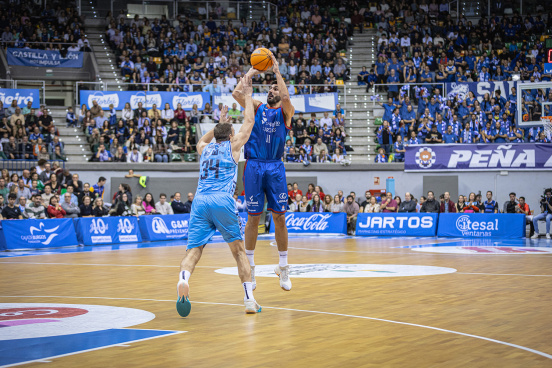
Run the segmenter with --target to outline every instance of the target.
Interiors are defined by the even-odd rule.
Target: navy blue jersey
[[[287,133],[287,129],[282,107],[274,108],[270,108],[265,103],[258,106],[255,116],[255,122],[249,139],[244,148],[244,155],[246,159],[253,159],[269,161],[281,160],[284,153],[285,140]]]

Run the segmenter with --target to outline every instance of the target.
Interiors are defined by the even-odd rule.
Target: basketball
[[[252,54],[250,60],[252,67],[260,71],[265,71],[272,67],[271,51],[265,48],[257,48]]]

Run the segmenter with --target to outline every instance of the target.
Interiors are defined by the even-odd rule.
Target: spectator
[[[190,192],[190,193],[187,194],[187,199],[188,199],[184,204],[185,210],[186,212],[184,213],[189,213],[191,212],[192,204],[194,198],[194,194]]]
[[[103,200],[101,197],[97,197],[94,202],[93,215],[95,217],[103,217],[108,216],[108,210],[104,205]]]
[[[105,177],[101,176],[100,176],[96,185],[95,183],[92,187],[93,190],[98,197],[103,198],[104,193],[105,189],[104,186],[107,180]],[[102,205],[103,207],[103,202]]]
[[[135,214],[132,212],[131,203],[132,203],[127,192],[125,192],[121,194],[120,198],[118,198],[115,204],[111,210],[109,211],[110,215],[115,216],[132,216]]]
[[[450,200],[450,193],[445,191],[444,196],[444,200],[440,205],[440,213],[456,213],[456,208],[455,203]]]
[[[382,198],[382,202],[380,206],[381,212],[388,213],[397,212],[398,206],[397,202],[393,199],[392,194],[391,192],[387,192],[385,198]]]
[[[520,208],[517,202],[516,201],[516,194],[512,191],[509,195],[509,201],[506,201],[503,206],[503,213],[517,213],[518,209]]]
[[[146,212],[144,206],[143,198],[139,195],[135,198],[134,202],[131,207],[131,212],[136,216],[141,216],[146,214]]]
[[[143,205],[145,212],[145,214],[150,215],[158,213],[155,207],[155,203],[153,199],[153,195],[151,193],[147,193],[144,198]]]
[[[439,213],[440,211],[440,204],[436,201],[434,197],[434,193],[432,191],[428,191],[427,196],[427,200],[423,201],[423,203],[421,207],[420,212],[425,213]]]
[[[412,198],[411,194],[407,191],[405,194],[405,200],[400,203],[398,210],[398,212],[415,213],[416,211],[416,203]]]
[[[331,206],[331,212],[336,213],[344,212],[344,205],[339,196],[340,195],[335,195],[334,198],[334,200]]]
[[[171,206],[167,201],[166,203],[166,195],[165,193],[161,193],[159,199],[159,200],[155,205],[156,210],[158,214],[163,215],[170,215],[174,214],[174,212]]]
[[[498,213],[498,203],[492,199],[492,191],[487,191],[486,195],[487,201],[486,200],[483,204],[484,208],[484,213]]]
[[[353,196],[349,195],[345,204],[343,204],[343,209],[347,216],[347,229],[349,235],[354,235],[355,233],[357,216],[359,212],[359,206],[354,200]]]
[[[546,220],[546,238],[549,239],[551,238],[550,229],[550,223],[552,219],[552,189],[545,189],[545,197],[542,198],[540,202],[540,206],[542,213],[535,216],[533,216],[533,222],[535,233],[531,238],[534,239],[538,238],[539,236],[538,222],[541,220]]]
[[[63,218],[66,214],[65,210],[64,210],[58,202],[58,200],[56,196],[52,196],[50,199],[49,205],[47,209],[47,212],[50,218]]]
[[[93,208],[91,204],[91,197],[86,195],[83,199],[82,203],[79,207],[80,213],[79,212],[79,217],[94,217],[93,210]]]
[[[138,163],[143,162],[143,155],[138,150],[138,146],[136,145],[134,145],[132,149],[132,151],[127,157],[127,162]]]
[[[190,213],[188,212],[190,211],[186,211],[186,207],[181,201],[181,194],[180,192],[176,192],[174,196],[174,200],[171,202],[171,206],[173,210],[174,214]]]
[[[11,192],[8,196],[8,204],[2,210],[2,218],[5,220],[19,219],[23,219],[23,217],[20,208],[16,203],[17,195]]]
[[[377,203],[376,198],[375,196],[371,196],[369,200],[369,202],[364,208],[364,213],[379,213],[380,211],[380,205]]]
[[[461,195],[459,195],[459,198],[457,203],[456,204],[456,212],[458,213],[462,213],[468,208],[466,203],[465,200],[465,196]]]
[[[75,218],[79,217],[80,211],[80,210],[76,203],[72,202],[71,199],[71,194],[67,192],[64,195],[64,200],[61,204],[61,208],[65,211],[64,217],[67,218]]]
[[[530,232],[529,237],[533,237],[533,236],[535,232],[533,221],[533,217],[531,213],[530,209],[528,205],[525,201],[525,197],[521,196],[519,198],[519,203],[517,208],[516,209],[516,213],[525,214],[526,216],[526,225],[529,224],[530,226]]]
[[[31,197],[31,203],[27,206],[25,210],[27,215],[27,218],[32,219],[45,219],[46,217],[46,211],[43,205],[42,204],[42,197],[39,195],[35,195]]]

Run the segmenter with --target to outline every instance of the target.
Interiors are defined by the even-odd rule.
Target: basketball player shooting
[[[244,103],[244,124],[236,135],[232,126],[228,121],[227,112],[228,106],[222,108],[220,121],[215,128],[204,135],[197,144],[197,151],[200,156],[200,172],[197,189],[190,217],[187,253],[182,262],[177,286],[178,300],[176,305],[178,313],[183,317],[188,316],[191,310],[191,305],[189,299],[189,280],[202,254],[204,247],[211,239],[217,229],[228,244],[237,263],[238,271],[245,293],[244,301],[246,313],[253,314],[261,311],[261,307],[255,300],[253,296],[250,269],[244,248],[241,223],[233,196],[236,187],[237,171],[237,163],[241,153],[241,149],[248,140],[254,125],[254,106],[252,98],[252,85],[251,76],[245,75],[240,82],[242,86],[240,98]],[[211,143],[214,137],[216,142]]]
[[[246,254],[250,264],[253,290],[256,288],[254,254],[257,240],[260,217],[264,209],[265,195],[268,202],[267,209],[272,212],[272,220],[275,225],[275,236],[279,253],[279,264],[275,269],[275,273],[279,276],[281,289],[290,291],[292,284],[289,278],[288,251],[288,234],[285,222],[285,214],[288,208],[288,200],[285,168],[282,159],[284,152],[285,140],[287,129],[291,129],[291,120],[295,112],[285,83],[280,73],[277,60],[271,52],[272,69],[276,79],[271,86],[267,96],[267,104],[253,100],[255,111],[255,123],[250,137],[244,148],[244,153],[246,160],[243,177],[248,215],[248,220],[245,231],[245,242]],[[233,93],[233,98],[244,108],[247,103],[243,98],[241,81],[236,87]],[[252,68],[245,75],[252,77],[263,72]]]

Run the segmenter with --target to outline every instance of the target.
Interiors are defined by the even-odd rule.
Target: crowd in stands
[[[23,171],[21,177],[16,173],[10,174],[7,169],[2,170],[0,180],[0,220],[91,217],[116,216],[135,216],[159,214],[160,215],[190,213],[194,194],[188,192],[187,201],[181,200],[181,194],[177,192],[168,198],[166,194],[161,193],[157,202],[149,192],[143,198],[138,195],[133,198],[130,186],[126,184],[121,184],[111,200],[104,202],[104,198],[106,178],[100,176],[96,184],[82,183],[77,173],[72,173],[67,169],[61,169],[57,163],[52,164],[44,160],[39,160],[38,165]],[[135,177],[131,169],[127,177]]]
[[[27,48],[34,49],[57,50],[61,52],[74,51],[90,51],[90,43],[86,37],[83,19],[79,16],[75,2],[49,2],[44,5],[39,2],[28,0],[12,1],[3,3],[0,18],[0,30],[1,34],[0,43],[3,47]]]
[[[516,193],[509,193],[509,199],[501,205],[493,197],[492,191],[487,191],[484,199],[480,192],[476,194],[472,192],[468,196],[460,194],[456,202],[450,197],[450,193],[446,192],[436,198],[434,192],[428,191],[427,195],[416,198],[409,192],[405,193],[404,200],[398,195],[393,196],[391,192],[382,193],[381,196],[372,195],[371,191],[365,191],[365,198],[357,197],[355,191],[346,196],[340,189],[335,195],[324,193],[322,187],[312,184],[308,184],[308,189],[304,192],[300,189],[297,183],[288,183],[288,194],[289,212],[321,212],[338,213],[343,212],[347,213],[348,233],[354,234],[357,217],[358,213],[447,213],[517,213],[526,215],[526,223],[530,225],[530,236],[537,237],[539,233],[538,226],[538,221],[546,221],[546,238],[551,239],[550,224],[552,217],[552,189],[545,189],[545,195],[539,200],[540,212],[533,214],[523,196],[517,197]]]
[[[59,160],[64,161],[67,159],[64,152],[64,144],[59,139],[59,131],[54,125],[52,117],[49,113],[47,108],[42,107],[37,111],[31,107],[31,101],[23,108],[18,107],[16,100],[13,100],[11,105],[6,108],[0,100],[0,159],[8,160],[13,159],[36,160],[40,159],[49,160]]]
[[[517,107],[517,92],[515,87],[504,97],[499,89],[490,94],[476,96],[473,92],[444,94],[442,86],[434,83],[469,82],[496,82],[518,80],[529,82],[552,81],[552,75],[544,73],[545,50],[544,42],[552,27],[552,13],[522,17],[517,13],[504,15],[504,8],[491,8],[491,17],[482,16],[475,24],[462,16],[457,20],[451,17],[447,1],[432,1],[432,3],[383,3],[364,11],[365,20],[377,28],[377,60],[370,69],[364,68],[357,77],[359,84],[367,85],[367,91],[375,84],[388,84],[376,87],[376,92],[385,91],[390,101],[381,104],[385,110],[381,126],[375,130],[381,148],[375,162],[404,161],[404,145],[415,144],[454,143],[518,143],[527,142],[550,143],[552,138],[541,126],[522,129],[517,126],[516,113],[519,108],[525,121],[539,121],[544,109],[544,116],[551,115],[550,106],[542,103],[552,101],[551,88],[523,90],[521,107]]]
[[[292,126],[287,135],[284,153],[284,161],[289,162],[298,162],[308,165],[312,162],[323,163],[338,163],[345,165],[350,163],[347,157],[347,152],[353,149],[345,143],[347,139],[344,117],[345,113],[338,103],[334,112],[324,112],[322,117],[318,119],[315,113],[311,113],[310,119],[305,118],[302,113],[299,113],[297,119],[292,119]]]
[[[341,51],[345,50],[353,27],[345,21],[345,16],[349,16],[350,8],[339,12],[331,1],[310,2],[285,0],[279,2],[278,27],[271,29],[266,17],[249,22],[244,18],[237,20],[220,19],[224,14],[224,9],[213,8],[207,19],[196,25],[190,17],[179,15],[171,21],[164,17],[151,20],[137,16],[129,22],[124,13],[116,17],[110,17],[105,36],[116,56],[122,76],[130,83],[129,87],[140,89],[145,88],[147,83],[155,83],[154,89],[162,91],[180,91],[231,92],[237,84],[237,80],[247,71],[251,54],[257,47],[267,47],[277,56],[282,75],[290,84],[290,94],[313,93],[312,89],[303,86],[315,83],[321,85],[316,91],[334,91],[337,80],[348,80],[350,71],[346,61],[341,56]],[[270,73],[253,77],[253,84],[270,86],[272,79]],[[256,91],[263,91],[263,87],[256,87]]]

